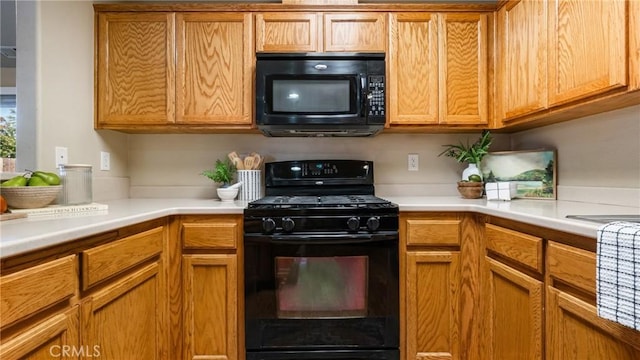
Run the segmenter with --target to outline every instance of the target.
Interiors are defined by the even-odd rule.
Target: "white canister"
[[[84,164],[64,164],[59,166],[59,172],[63,189],[58,199],[58,204],[63,205],[73,205],[88,204],[92,202],[92,166]]]
[[[259,199],[262,197],[262,191],[261,170],[237,170],[238,177],[238,181],[243,183],[240,190],[238,200],[251,201]]]

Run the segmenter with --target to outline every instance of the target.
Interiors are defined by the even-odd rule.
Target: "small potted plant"
[[[233,201],[238,193],[238,187],[234,186],[230,188],[236,169],[235,165],[229,160],[222,161],[217,159],[213,170],[205,170],[200,174],[221,185],[216,189],[218,196],[222,201]]]
[[[462,197],[472,199],[481,198],[483,194],[483,185],[481,172],[479,167],[483,157],[487,154],[492,141],[490,131],[484,130],[478,140],[472,144],[465,143],[442,145],[447,148],[437,156],[445,155],[454,158],[459,162],[464,162],[468,163],[468,167],[462,172],[462,181],[458,182],[458,190]]]
[[[482,160],[488,153],[492,140],[491,134],[488,130],[484,130],[478,140],[472,144],[466,143],[452,144],[442,145],[447,148],[437,156],[443,155],[454,158],[459,162],[464,162],[468,163],[468,167],[463,171],[462,178],[463,181],[470,181],[469,176],[474,174],[479,176],[481,180],[482,176],[479,167]]]

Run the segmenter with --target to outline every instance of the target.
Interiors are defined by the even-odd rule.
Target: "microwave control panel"
[[[385,76],[381,75],[374,75],[372,76],[368,76],[367,115],[368,119],[375,118],[379,118],[386,119],[385,108]]]

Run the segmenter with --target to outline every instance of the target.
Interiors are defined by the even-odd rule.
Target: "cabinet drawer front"
[[[543,254],[542,250],[543,242],[541,238],[522,233],[490,224],[486,224],[485,229],[485,233],[488,249],[496,253],[518,262],[519,263],[540,273],[543,271]]]
[[[447,220],[408,219],[406,222],[407,228],[407,245],[460,245],[461,231],[461,221],[457,219]]]
[[[591,293],[595,295],[596,289],[596,254],[591,252],[555,242],[550,241],[547,250],[547,266],[549,275],[553,278],[557,279]]]
[[[183,245],[184,249],[236,249],[239,235],[239,224],[234,220],[220,220],[218,221],[192,223],[183,223],[181,229]]]
[[[0,278],[0,292],[2,299],[0,303],[0,316],[3,328],[8,325],[63,301],[74,295],[77,285],[76,256],[72,255],[8,275]]]
[[[153,229],[94,248],[82,252],[82,273],[83,289],[85,290],[99,282],[111,277],[134,266],[143,262],[161,253],[164,236],[164,227],[158,227]]]

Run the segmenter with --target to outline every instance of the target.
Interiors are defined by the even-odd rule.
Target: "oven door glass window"
[[[275,114],[352,114],[357,113],[357,94],[355,77],[337,76],[326,76],[322,78],[299,76],[297,77],[271,77],[267,80],[268,90],[266,95],[270,109],[270,113]]]
[[[367,312],[368,256],[345,256],[341,257],[275,257],[277,312],[277,317],[282,319],[291,318],[307,319],[312,318],[349,318],[366,316]]]
[[[397,235],[390,239],[383,236],[367,241],[345,237],[310,238],[292,235],[282,239],[272,239],[265,236],[249,237],[245,235],[244,271],[245,285],[245,346],[248,351],[308,350],[320,348],[346,348],[389,349],[398,347],[399,273]]]

